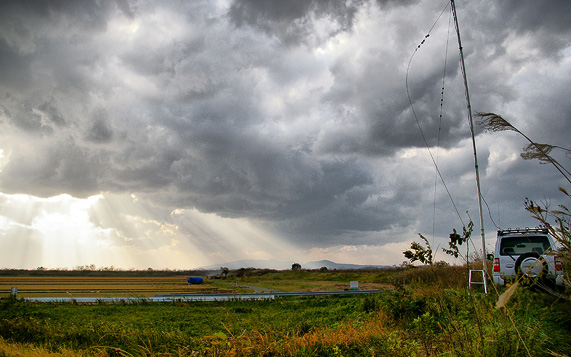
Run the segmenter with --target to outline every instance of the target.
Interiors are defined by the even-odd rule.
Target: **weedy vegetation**
[[[476,289],[467,290],[467,270],[463,267],[435,265],[366,271],[272,271],[251,269],[229,273],[227,281],[268,288],[278,286],[301,290],[309,283],[315,288],[321,282],[328,287],[358,279],[388,287],[375,294],[347,296],[288,297],[260,301],[190,302],[150,303],[146,302],[109,304],[37,303],[3,297],[0,306],[0,356],[253,356],[508,356],[524,356],[567,355],[571,349],[571,304],[569,300],[529,289],[517,289],[504,309],[496,309],[495,304],[500,292],[485,294]]]

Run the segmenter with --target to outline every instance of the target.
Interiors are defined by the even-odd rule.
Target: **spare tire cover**
[[[520,255],[516,261],[515,265],[515,269],[518,275],[523,274],[529,277],[534,278],[542,276],[547,268],[545,260],[541,260],[539,254],[534,252],[531,252]]]

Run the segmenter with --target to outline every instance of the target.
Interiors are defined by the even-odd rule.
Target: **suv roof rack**
[[[523,229],[518,228],[514,229],[512,229],[498,230],[497,235],[500,236],[511,234],[519,234],[538,233],[547,234],[549,229],[545,228],[529,228],[527,227]]]

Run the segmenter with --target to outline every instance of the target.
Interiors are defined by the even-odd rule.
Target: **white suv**
[[[505,285],[506,281],[514,281],[523,274],[533,282],[541,281],[547,283],[552,286],[555,285],[564,288],[563,274],[563,270],[560,258],[557,254],[557,248],[553,239],[547,229],[541,228],[514,229],[499,230],[497,234],[497,238],[493,260],[493,279],[495,284],[501,285]]]

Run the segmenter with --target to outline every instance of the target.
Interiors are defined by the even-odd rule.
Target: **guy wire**
[[[419,45],[415,49],[409,61],[406,73],[406,89],[410,107],[424,142],[427,150],[432,161],[435,167],[437,173],[441,180],[449,198],[458,217],[463,226],[465,225],[443,177],[440,171],[437,163],[430,149],[430,147],[421,126],[412,101],[409,88],[408,79],[411,64],[414,57],[419,48],[423,45],[430,35],[430,33],[434,28],[436,24],[440,18],[449,6],[449,1],[446,5],[430,29],[428,33]]]
[[[446,46],[444,61],[442,80],[441,96],[440,101],[440,109],[438,127],[438,133],[436,151],[436,162],[438,165],[439,152],[441,135],[441,131],[443,115],[444,94],[447,64],[448,51],[449,47],[450,33],[451,23],[452,17],[450,12],[449,19]],[[436,196],[438,177],[437,173],[435,171],[434,186],[433,214],[433,225],[432,229],[433,241],[435,237],[436,204]]]

